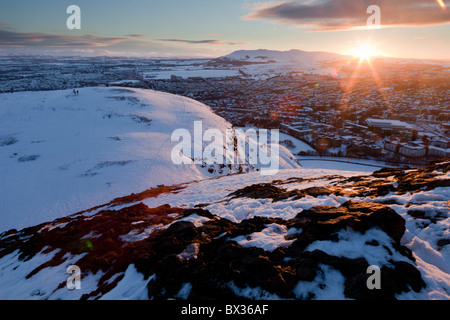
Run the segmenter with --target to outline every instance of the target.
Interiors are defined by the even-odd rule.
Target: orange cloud
[[[370,5],[378,5],[381,9],[381,17],[382,27],[405,26],[424,26],[446,24],[450,23],[450,12],[440,9],[445,5],[442,0],[438,0],[439,6],[432,0],[365,0],[359,1],[337,0],[314,0],[307,2],[298,2],[288,1],[259,4],[255,5],[251,13],[244,17],[245,20],[269,19],[278,24],[294,24],[306,27],[313,31],[323,31],[346,30],[357,28],[366,27],[368,18],[367,9]]]

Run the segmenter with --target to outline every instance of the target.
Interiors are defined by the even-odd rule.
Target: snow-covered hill
[[[241,171],[252,171],[259,168],[248,164],[228,166],[187,164],[175,165],[171,158],[172,149],[178,144],[170,140],[175,129],[186,129],[193,134],[195,121],[202,121],[204,130],[215,128],[222,132],[232,127],[230,123],[218,116],[207,106],[187,98],[148,90],[117,88],[97,88],[82,88],[79,95],[74,95],[71,90],[40,92],[9,93],[0,95],[0,178],[1,182],[0,203],[0,232],[13,228],[21,228],[48,221],[107,202],[113,198],[142,191],[158,185],[170,185],[224,175]],[[280,147],[280,168],[295,168],[299,167],[288,150]]]
[[[221,58],[222,59],[228,59],[238,61],[257,62],[262,63],[266,62],[267,63],[301,63],[305,64],[323,60],[341,59],[343,57],[341,55],[333,53],[321,52],[311,52],[299,50],[279,51],[273,50],[262,49],[258,50],[242,50],[236,51],[232,53]]]
[[[348,60],[348,57],[334,53],[320,52],[310,52],[299,50],[281,51],[262,49],[258,50],[242,50],[236,51],[228,55],[212,60],[209,64],[213,66],[228,66],[239,67],[241,71],[250,76],[256,77],[273,76],[280,74],[286,74],[294,72],[319,74],[324,75],[329,75],[336,67],[336,62]]]
[[[0,299],[185,299],[189,300],[274,299],[450,299],[450,234],[449,229],[450,161],[443,161],[421,169],[384,169],[370,175],[351,172],[306,169],[282,170],[275,177],[263,176],[256,172],[237,174],[167,187],[153,188],[141,193],[122,197],[96,208],[19,231],[13,230],[0,234]],[[67,267],[75,264],[81,269],[80,290],[70,290],[66,287],[68,276]],[[371,290],[367,286],[369,265],[380,268],[381,289]]]

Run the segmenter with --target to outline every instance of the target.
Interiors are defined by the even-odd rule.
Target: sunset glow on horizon
[[[5,2],[0,13],[0,55],[23,54],[114,56],[214,58],[226,55],[235,51],[265,49],[283,51],[294,49],[306,51],[319,51],[353,55],[354,39],[364,40],[370,38],[377,44],[377,53],[360,51],[359,56],[366,57],[379,54],[399,58],[450,60],[450,15],[444,0],[415,0],[392,2],[374,0],[373,4],[380,8],[380,28],[375,29],[367,24],[371,17],[366,4],[348,1],[325,0],[297,1],[292,0],[276,1],[249,0],[244,2],[236,0],[227,2],[195,0],[188,1],[175,1],[178,9],[173,11],[173,3],[150,0],[132,0],[126,4],[118,0],[112,0],[108,14],[104,12],[104,1],[94,2],[86,0],[79,0],[77,4],[81,9],[81,29],[69,31],[65,24],[69,16],[66,12],[67,7],[54,0],[45,0],[46,5],[44,10],[40,1],[23,0],[19,2]]]
[[[355,57],[360,58],[360,60],[370,60],[370,58],[377,55],[377,53],[374,48],[367,43],[359,46],[359,47],[354,50],[353,55]]]

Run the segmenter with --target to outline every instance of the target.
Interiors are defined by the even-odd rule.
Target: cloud
[[[130,34],[125,36],[135,38],[140,38],[149,37],[149,35],[135,34]]]
[[[8,23],[0,22],[0,30],[13,30],[13,29]]]
[[[364,27],[367,27],[367,19],[371,16],[367,12],[367,8],[372,5],[378,5],[381,9],[381,19],[382,27],[405,26],[424,26],[446,24],[450,23],[450,10],[443,10],[439,3],[434,0],[361,0],[356,1],[342,0],[309,0],[307,1],[288,1],[265,3],[259,3],[254,5],[251,13],[244,17],[245,20],[250,20],[269,19],[278,24],[293,24],[309,28],[313,31],[326,31],[345,30]]]
[[[129,38],[111,37],[103,37],[90,34],[80,36],[70,35],[62,35],[42,33],[35,33],[17,32],[1,28],[0,31],[0,46],[7,47],[105,47],[122,42],[127,40]]]
[[[231,42],[227,42],[223,40],[193,40],[173,39],[158,39],[158,41],[171,42],[176,42],[188,44],[200,44],[219,45],[230,45],[228,46],[237,45],[246,45],[250,43],[236,42],[238,43]]]

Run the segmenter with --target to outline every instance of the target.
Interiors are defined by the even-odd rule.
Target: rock
[[[245,197],[247,198],[258,199],[265,199],[267,198],[274,199],[278,197],[283,194],[287,190],[276,187],[271,184],[258,184],[250,186],[241,189],[236,191],[227,196],[237,198]]]
[[[171,225],[165,232],[165,233],[174,237],[179,240],[184,241],[190,241],[194,239],[199,236],[197,229],[193,223],[188,221],[180,221]]]
[[[317,272],[318,262],[314,259],[311,257],[304,256],[306,257],[297,258],[293,260],[292,259],[290,264],[294,266],[296,276],[299,281],[308,281],[310,282],[314,280],[317,274]]]
[[[406,223],[404,219],[393,210],[385,205],[372,203],[371,205],[368,203],[360,203],[349,201],[342,206],[347,207],[350,213],[353,217],[351,227],[356,231],[363,233],[371,228],[378,227],[384,231],[399,244],[406,230]]]
[[[396,282],[401,284],[409,287],[416,292],[420,292],[426,285],[421,276],[420,272],[411,264],[404,261],[394,262],[396,277]],[[401,290],[404,291],[410,291],[408,290]],[[404,286],[401,287],[404,288]]]
[[[347,279],[344,292],[347,297],[358,300],[395,300],[397,295],[403,292],[409,292],[411,287],[416,293],[427,286],[422,279],[419,271],[411,265],[405,262],[401,261],[394,263],[394,268],[390,268],[386,266],[382,267],[380,275],[381,284],[381,288],[370,290],[367,285],[367,281],[371,275],[362,273]]]
[[[181,217],[182,218],[188,217],[194,214],[198,215],[199,216],[205,217],[209,219],[213,219],[216,217],[209,212],[210,211],[205,210],[202,208],[195,208],[193,209],[189,209],[185,210]]]
[[[437,246],[440,248],[444,248],[442,247],[446,246],[450,244],[450,239],[441,239],[437,241]]]
[[[325,206],[315,207],[308,210],[305,210],[296,216],[296,223],[290,225],[299,227],[303,230],[302,235],[298,238],[307,238],[311,241],[322,240],[331,240],[335,239],[332,235],[336,233],[341,229],[349,227],[356,232],[364,233],[368,230],[374,227],[378,227],[384,231],[398,243],[399,243],[405,231],[405,220],[394,211],[388,207],[382,204],[367,202],[361,203],[350,201],[337,208],[330,206]]]

